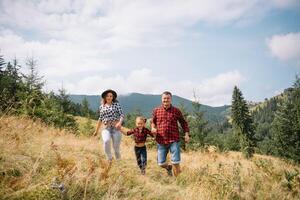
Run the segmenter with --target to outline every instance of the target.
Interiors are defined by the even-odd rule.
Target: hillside
[[[134,111],[138,108],[147,117],[151,116],[153,108],[161,104],[161,95],[152,95],[146,94],[132,93],[128,95],[119,95],[118,99],[122,105],[125,113],[129,113]],[[202,105],[201,109],[205,112],[204,116],[205,116],[207,120],[214,122],[223,121],[228,112],[229,106],[212,107],[206,105]],[[96,95],[70,95],[70,99],[75,103],[81,103],[85,96],[90,104],[90,108],[94,111],[98,109],[99,105],[100,96]],[[188,111],[192,111],[192,102],[184,98],[174,95],[172,100],[174,105],[178,106],[182,103],[185,105]]]
[[[164,200],[173,199],[187,200],[216,199],[300,199],[300,177],[299,173],[300,167],[276,158],[268,156],[255,155],[251,160],[246,160],[237,152],[226,152],[222,153],[212,152],[186,152],[182,154],[182,174],[177,178],[167,177],[166,173],[156,165],[156,149],[148,149],[148,161],[147,174],[143,176],[139,174],[133,152],[133,143],[130,137],[123,137],[121,149],[123,160],[114,163],[112,168],[108,174],[104,173],[104,156],[98,138],[91,138],[75,136],[64,131],[52,128],[26,118],[2,117],[0,121],[0,199],[134,199],[160,199]]]

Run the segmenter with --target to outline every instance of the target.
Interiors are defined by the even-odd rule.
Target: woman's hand
[[[97,136],[98,132],[97,129],[93,134],[93,136]]]
[[[121,128],[121,122],[120,121],[116,123],[115,128],[117,128],[119,131]]]

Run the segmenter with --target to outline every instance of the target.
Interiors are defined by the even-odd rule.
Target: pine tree
[[[203,115],[204,115],[203,111],[201,111],[201,105],[198,100],[195,100],[192,104],[193,109],[192,112],[190,122],[190,131],[191,137],[189,145],[192,148],[196,149],[202,147],[204,147],[205,143],[205,139],[207,135],[210,131],[211,130],[207,128],[208,122],[205,120]]]
[[[32,57],[26,59],[26,66],[28,67],[29,73],[24,75],[23,74],[25,88],[24,91],[20,92],[21,99],[22,111],[23,113],[33,117],[34,116],[36,116],[36,109],[43,104],[44,104],[45,96],[42,91],[42,88],[44,84],[43,77],[38,75],[37,66],[37,61]]]
[[[81,104],[82,106],[82,116],[90,118],[88,117],[90,117],[89,108],[89,103],[86,97],[83,98],[85,99],[83,99]]]
[[[62,88],[58,90],[59,94],[57,96],[60,106],[61,109],[63,113],[69,113],[71,109],[71,102],[69,98],[69,95],[68,95],[66,90],[63,86]]]
[[[231,115],[234,131],[238,134],[242,151],[245,157],[248,158],[252,157],[252,156],[254,152],[255,141],[254,134],[254,127],[252,118],[250,115],[249,109],[245,100],[243,97],[242,92],[235,86],[234,88],[232,100]]]
[[[290,94],[286,96],[286,98],[283,103],[279,108],[279,109],[276,113],[275,118],[272,124],[272,137],[275,150],[275,154],[279,156],[295,160],[296,162],[300,163],[300,153],[299,155],[300,149],[300,79],[297,75],[293,90]]]
[[[18,107],[19,103],[19,99],[17,94],[18,92],[22,87],[22,80],[19,72],[20,68],[18,64],[16,59],[14,59],[12,65],[11,62],[8,62],[5,69],[1,71],[1,75],[0,96],[0,110],[2,111],[13,108],[14,110]]]
[[[30,57],[26,59],[26,66],[27,66],[29,71],[28,75],[25,76],[25,82],[27,87],[29,91],[30,92],[34,91],[41,90],[44,85],[43,76],[39,76],[37,69],[37,60],[34,59],[34,57]]]

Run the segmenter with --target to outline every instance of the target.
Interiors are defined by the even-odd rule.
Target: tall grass
[[[239,152],[193,151],[182,153],[182,173],[176,178],[167,176],[167,172],[156,165],[156,149],[148,149],[148,163],[146,175],[140,175],[135,159],[133,149],[133,141],[128,137],[123,137],[121,146],[122,160],[113,162],[109,168],[102,151],[101,139],[94,137],[78,136],[47,126],[40,122],[26,118],[5,116],[0,119],[0,199],[114,199],[187,199],[191,200],[196,199],[300,199],[300,177],[299,173],[300,167],[291,163],[272,157],[256,155],[250,160],[245,160]]]

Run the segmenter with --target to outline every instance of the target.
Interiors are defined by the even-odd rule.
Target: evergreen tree
[[[189,144],[190,147],[194,149],[201,148],[199,147],[204,147],[205,143],[205,139],[210,130],[211,129],[207,128],[208,123],[204,118],[203,114],[204,114],[202,110],[201,112],[201,105],[198,100],[195,100],[192,104],[193,109],[192,112],[190,120],[190,132],[191,138]]]
[[[81,104],[82,106],[82,116],[86,117],[90,117],[89,103],[86,97],[83,98],[85,99],[83,99]]]
[[[16,59],[14,59],[12,65],[9,61],[6,66],[6,68],[1,72],[0,99],[0,110],[3,111],[9,109],[13,109],[13,110],[17,109],[17,108],[19,104],[19,99],[17,94],[18,92],[22,87],[22,80],[19,72],[20,68],[18,64]]]
[[[72,109],[71,108],[71,101],[68,94],[67,93],[66,89],[62,87],[62,88],[58,90],[59,94],[57,96],[58,102],[59,100],[60,107],[63,113],[70,113]]]
[[[252,157],[252,156],[254,152],[255,141],[254,134],[254,127],[252,118],[250,115],[249,109],[245,100],[242,95],[242,92],[235,86],[234,88],[232,100],[231,115],[234,131],[239,135],[240,145],[242,149],[242,151],[245,157],[248,158]]]
[[[26,66],[27,66],[29,71],[28,75],[25,75],[25,83],[29,91],[29,92],[36,91],[41,91],[41,90],[44,85],[43,76],[39,76],[37,69],[37,60],[34,59],[34,57],[28,57],[26,60]]]
[[[300,149],[300,79],[297,75],[293,90],[290,94],[286,96],[286,98],[283,103],[279,108],[279,109],[276,113],[275,118],[272,124],[272,130],[273,142],[275,150],[275,154],[279,156],[295,160],[296,162],[300,163],[300,153],[299,155]]]
[[[28,68],[29,73],[24,75],[23,74],[24,82],[24,87],[25,87],[23,91],[20,91],[21,104],[22,106],[21,112],[32,117],[36,115],[36,109],[43,104],[44,104],[45,97],[42,91],[42,88],[44,84],[43,77],[38,75],[37,66],[37,61],[32,57],[26,59],[26,65]]]

